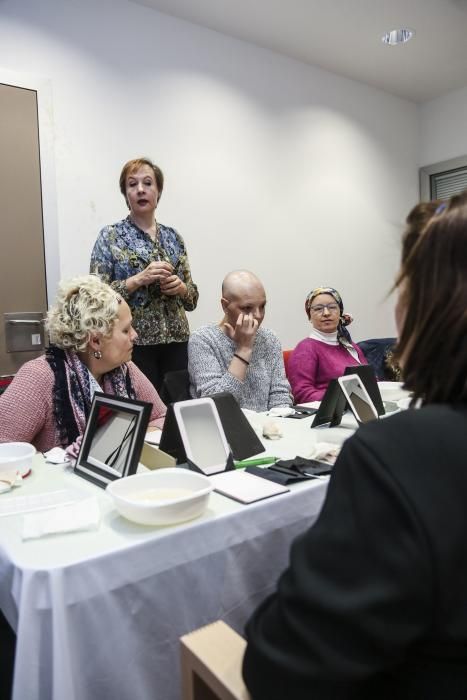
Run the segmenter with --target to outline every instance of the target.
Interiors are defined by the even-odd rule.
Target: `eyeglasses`
[[[310,307],[310,311],[317,315],[321,315],[323,314],[325,309],[326,309],[331,313],[335,313],[339,311],[339,305],[335,303],[328,303],[330,304],[312,306]]]

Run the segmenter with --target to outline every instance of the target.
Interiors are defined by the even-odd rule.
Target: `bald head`
[[[258,277],[252,272],[245,270],[236,270],[227,274],[222,283],[222,295],[224,299],[240,298],[246,294],[249,294],[252,290],[259,291],[265,296],[264,288]]]
[[[226,321],[234,327],[240,313],[247,314],[251,314],[258,322],[260,326],[265,314],[266,298],[265,290],[261,282],[256,275],[246,270],[237,270],[229,273],[224,279],[222,286],[222,297],[221,302],[224,312]]]

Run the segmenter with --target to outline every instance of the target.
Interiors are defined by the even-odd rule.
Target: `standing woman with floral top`
[[[164,179],[162,171],[147,158],[138,158],[125,163],[120,176],[120,188],[130,211],[127,218],[102,229],[92,251],[90,269],[113,287],[129,304],[133,317],[133,324],[138,336],[133,351],[133,360],[158,390],[167,371],[187,368],[187,343],[189,335],[189,327],[186,312],[196,308],[198,297],[197,287],[192,280],[188,259],[183,239],[175,230],[156,222],[155,211],[163,189]]]

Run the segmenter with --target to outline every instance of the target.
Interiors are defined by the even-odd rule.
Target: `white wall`
[[[124,202],[117,188],[122,163],[145,153],[162,166],[167,179],[158,214],[159,221],[176,227],[186,240],[195,281],[200,285],[200,306],[191,316],[191,327],[219,318],[220,281],[228,269],[248,266],[263,279],[268,293],[267,324],[278,332],[285,347],[291,347],[309,331],[302,304],[310,287],[328,283],[338,288],[356,320],[351,329],[355,339],[394,334],[391,300],[384,300],[397,266],[401,223],[418,196],[418,126],[416,105],[372,88],[122,0],[21,0],[3,0],[0,5],[0,71],[36,74],[49,81],[52,93],[57,219],[62,277],[87,271],[91,247],[100,228],[126,215]]]
[[[467,87],[447,94],[439,98],[428,101],[420,106],[420,165],[425,166],[434,164],[440,161],[467,155]]]

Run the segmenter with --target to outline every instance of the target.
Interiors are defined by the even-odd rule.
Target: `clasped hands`
[[[152,262],[138,275],[138,279],[140,286],[148,286],[155,283],[159,283],[161,292],[166,295],[171,296],[179,295],[184,296],[186,293],[186,286],[182,280],[174,273],[174,269],[172,265],[165,261]]]

